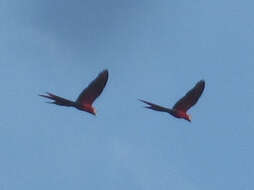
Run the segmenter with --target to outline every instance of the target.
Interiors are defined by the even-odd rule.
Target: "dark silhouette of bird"
[[[108,70],[104,70],[89,84],[87,88],[84,89],[75,102],[66,99],[55,95],[51,93],[47,93],[47,95],[38,95],[52,100],[54,101],[52,102],[48,102],[50,103],[62,106],[73,107],[74,107],[82,111],[85,111],[94,115],[96,115],[96,111],[94,107],[92,105],[93,103],[96,99],[102,92],[108,80]]]
[[[191,116],[186,112],[194,105],[195,105],[203,92],[205,87],[205,82],[204,80],[200,80],[202,81],[197,82],[195,86],[184,95],[186,96],[183,97],[178,101],[176,103],[173,107],[172,109],[163,107],[144,100],[138,99],[141,101],[147,104],[146,108],[151,109],[157,111],[166,112],[177,118],[182,118],[188,121],[191,121]]]

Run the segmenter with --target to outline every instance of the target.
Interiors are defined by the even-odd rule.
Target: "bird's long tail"
[[[145,108],[151,109],[157,111],[166,112],[170,113],[172,111],[170,109],[160,106],[144,100],[139,99],[139,101],[140,101],[148,105],[149,106],[145,106]]]
[[[48,102],[50,103],[62,106],[74,106],[75,103],[74,102],[58,96],[54,95],[55,94],[49,93],[47,91],[47,95],[39,95],[39,96],[53,100],[53,102]]]

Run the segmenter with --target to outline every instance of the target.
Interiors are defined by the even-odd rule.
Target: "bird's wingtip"
[[[198,82],[203,83],[205,84],[205,81],[206,80],[202,79]]]
[[[107,74],[107,76],[109,72],[108,69],[104,69],[104,71],[103,69],[101,73],[103,74]]]

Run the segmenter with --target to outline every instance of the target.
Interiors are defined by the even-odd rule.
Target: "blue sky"
[[[0,141],[0,190],[51,190],[56,189],[67,190],[71,189],[108,190],[169,190],[212,190],[216,189],[249,190],[254,188],[253,146],[254,122],[253,83],[254,57],[253,53],[254,47],[253,1],[219,0],[210,1],[186,0],[171,1],[159,0],[155,1],[91,0],[86,1],[76,0],[69,1],[65,0],[40,0],[34,1],[0,0],[0,65],[1,102]],[[78,110],[46,104],[44,100],[36,95],[48,91],[69,99],[76,99],[80,92],[106,67],[109,71],[109,81],[102,95],[94,104],[98,113],[96,117]],[[206,88],[198,104],[189,111],[192,116],[192,123],[177,119],[167,114],[144,109],[142,103],[136,100],[140,98],[166,106],[171,106],[201,79],[206,81]]]

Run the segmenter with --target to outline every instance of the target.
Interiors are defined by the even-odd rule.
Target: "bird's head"
[[[89,105],[83,105],[81,109],[82,110],[83,110],[94,115],[96,115],[96,109],[93,107]]]
[[[92,114],[96,116],[96,109],[94,107],[90,107],[87,111]]]
[[[184,118],[186,120],[190,122],[191,122],[191,115],[186,114]]]

